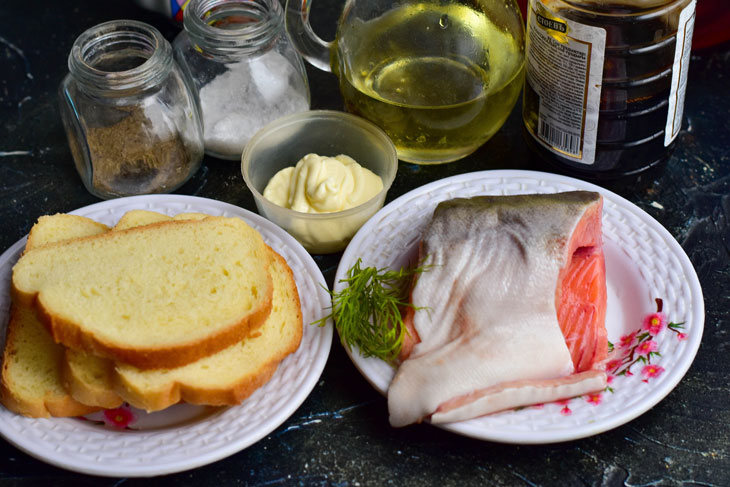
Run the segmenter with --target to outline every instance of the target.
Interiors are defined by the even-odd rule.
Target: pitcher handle
[[[315,34],[311,27],[309,20],[309,14],[312,0],[286,0],[285,28],[298,52],[309,62],[314,66],[325,71],[331,72],[330,57],[330,48],[332,43],[323,40]]]

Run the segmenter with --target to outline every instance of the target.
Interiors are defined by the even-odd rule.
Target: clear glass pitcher
[[[401,160],[422,164],[450,162],[465,157],[487,141],[502,125],[513,108],[522,87],[524,60],[524,26],[516,0],[445,1],[441,0],[398,1],[390,0],[347,0],[340,18],[334,42],[325,42],[314,33],[309,23],[310,0],[287,0],[286,28],[294,44],[304,58],[318,68],[333,72],[338,76],[346,110],[366,118],[382,128],[394,142]]]

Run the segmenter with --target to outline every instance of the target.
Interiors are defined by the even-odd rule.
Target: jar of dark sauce
[[[587,179],[616,179],[637,174],[659,165],[668,158],[674,148],[681,125],[695,11],[696,0],[530,0],[527,18],[527,60],[523,107],[523,118],[527,142],[543,161],[564,172]]]

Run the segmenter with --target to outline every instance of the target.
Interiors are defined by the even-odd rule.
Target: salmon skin
[[[562,193],[503,196],[487,196],[449,200],[438,205],[424,233],[419,253],[428,272],[420,274],[411,292],[411,302],[418,310],[405,316],[412,340],[404,346],[400,364],[387,392],[390,423],[397,427],[428,419],[433,423],[459,421],[511,408],[572,397],[606,388],[605,362],[608,348],[605,325],[606,289],[601,227],[602,197],[596,192],[575,191]]]

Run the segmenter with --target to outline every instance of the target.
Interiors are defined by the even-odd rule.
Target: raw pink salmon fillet
[[[605,322],[607,297],[605,265],[602,247],[601,215],[603,206],[600,202],[588,207],[572,233],[568,247],[569,261],[560,271],[556,288],[556,302],[558,321],[573,361],[577,373],[589,370],[606,360],[608,351]]]
[[[577,191],[563,193],[508,196],[488,196],[451,200],[438,205],[421,241],[420,256],[430,270],[420,275],[411,292],[412,305],[424,308],[406,313],[405,321],[411,333],[401,352],[401,362],[387,393],[391,425],[402,426],[425,419],[438,423],[463,420],[511,408],[576,396],[605,389],[606,375],[603,366],[607,356],[605,268],[601,232],[602,197],[596,192]]]

